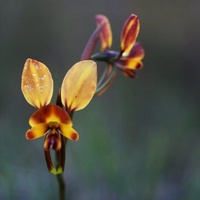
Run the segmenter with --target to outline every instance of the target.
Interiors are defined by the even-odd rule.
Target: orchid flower
[[[113,66],[114,65],[116,65],[118,69],[122,70],[125,75],[132,78],[136,76],[135,71],[142,68],[143,64],[141,60],[143,59],[144,55],[144,51],[140,43],[136,43],[136,40],[139,32],[140,26],[139,20],[137,16],[133,14],[131,14],[124,24],[121,34],[121,43],[120,50],[119,52],[111,50],[112,40],[112,33],[110,24],[108,18],[103,15],[96,15],[96,20],[97,26],[101,25],[103,23],[101,30],[99,40],[100,38],[100,47],[101,53],[96,54],[91,57],[95,60],[105,61],[109,64]]]
[[[30,116],[29,123],[31,127],[26,133],[26,138],[30,140],[45,136],[44,143],[44,149],[48,168],[51,173],[57,174],[63,172],[63,160],[60,161],[60,165],[57,170],[53,165],[50,155],[50,148],[57,152],[62,151],[64,144],[64,137],[77,142],[79,135],[73,127],[71,116],[73,112],[85,108],[91,100],[96,90],[97,74],[96,62],[89,60],[81,61],[77,63],[68,71],[63,80],[60,92],[58,96],[61,103],[54,104],[50,104],[53,93],[53,80],[49,69],[41,62],[31,59],[27,59],[22,73],[21,90],[27,102],[38,109]]]

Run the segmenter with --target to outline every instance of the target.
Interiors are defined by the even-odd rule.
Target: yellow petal
[[[112,44],[112,33],[109,21],[104,15],[96,15],[96,21],[97,25],[102,25],[101,31],[100,34],[100,47],[101,51],[103,51],[107,49],[111,49],[110,48]]]
[[[132,69],[137,70],[142,68],[143,66],[143,64],[141,60],[139,59],[130,59],[126,58],[128,59],[123,59],[122,61],[122,59],[116,62],[116,64],[119,68],[126,69]]]
[[[58,106],[53,104],[49,104],[49,105],[43,107],[35,111],[31,116],[29,120],[29,123],[31,127],[32,127],[38,124],[45,123],[53,122],[57,122],[58,124],[63,123],[70,125],[72,125],[72,123],[70,118],[68,114],[68,113]]]
[[[129,52],[135,43],[136,39],[138,35],[140,26],[138,17],[136,15],[132,14],[127,20],[124,25],[122,30],[121,37],[121,50],[125,53],[129,53]]]
[[[95,62],[90,60],[84,60],[86,61],[81,61],[77,63],[68,71],[63,80],[63,82],[61,88],[61,98],[62,102],[66,107],[70,114],[71,111],[80,110],[86,107],[91,100],[94,94],[96,89],[97,79],[97,67]]]
[[[48,68],[42,63],[38,61],[31,59],[27,59],[25,63],[24,68],[22,73],[21,88],[23,94],[28,103],[37,108],[39,108],[48,104],[49,104],[50,101],[52,97],[53,91],[53,82],[51,74]]]
[[[44,123],[40,123],[42,124],[39,124],[33,127],[26,132],[26,138],[30,140],[38,138],[44,136],[42,135],[46,135],[45,134],[48,129],[48,124]]]
[[[66,137],[67,138],[72,139],[70,140],[77,141],[79,138],[79,134],[70,126],[66,124],[61,123],[60,125],[60,129],[62,133],[62,135]]]

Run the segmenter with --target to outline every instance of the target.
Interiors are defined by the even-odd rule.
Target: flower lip
[[[44,150],[47,151],[51,149],[49,148],[51,148],[56,151],[59,151],[61,148],[61,135],[57,132],[53,133],[51,132],[45,137],[44,144]]]

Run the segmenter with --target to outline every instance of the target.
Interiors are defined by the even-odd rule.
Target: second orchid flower
[[[122,29],[121,36],[121,43],[120,50],[119,52],[111,50],[110,50],[112,43],[112,33],[110,24],[108,18],[103,15],[97,15],[96,18],[97,26],[103,25],[102,26],[99,38],[100,40],[100,47],[101,53],[96,54],[92,56],[93,59],[107,62],[108,64],[115,65],[119,68],[118,69],[122,70],[125,75],[132,78],[135,77],[135,70],[141,69],[143,65],[141,60],[143,59],[144,55],[144,51],[140,43],[136,43],[136,40],[139,32],[140,26],[139,20],[137,16],[133,14],[126,20]]]

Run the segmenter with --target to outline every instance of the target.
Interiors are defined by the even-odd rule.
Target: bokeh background
[[[29,58],[34,58],[46,64],[52,73],[55,85],[55,95],[66,72],[75,62],[79,61],[82,52],[87,41],[95,27],[94,15],[99,14],[105,14],[110,20],[113,32],[113,50],[119,50],[121,29],[125,21],[131,13],[138,14],[141,24],[139,39],[145,50],[144,68],[138,72],[139,78],[133,80],[127,78],[119,72],[114,82],[108,91],[102,96],[94,98],[87,108],[74,114],[74,128],[80,133],[80,139],[77,143],[69,142],[67,147],[66,166],[64,175],[67,185],[67,199],[72,200],[172,200],[195,200],[200,199],[200,103],[200,56],[199,52],[200,40],[200,0],[153,0],[149,1],[143,0],[138,1],[130,0],[75,0],[71,1],[39,0],[32,1],[20,0],[1,1],[0,1],[0,167],[0,199],[30,200],[41,199],[53,200],[58,199],[58,190],[56,178],[47,171],[43,153],[43,139],[32,141],[27,141],[24,136],[26,131],[29,127],[28,120],[34,109],[25,101],[20,88],[21,74],[25,60]],[[105,67],[99,63],[99,68]],[[52,102],[56,100],[54,95]]]

